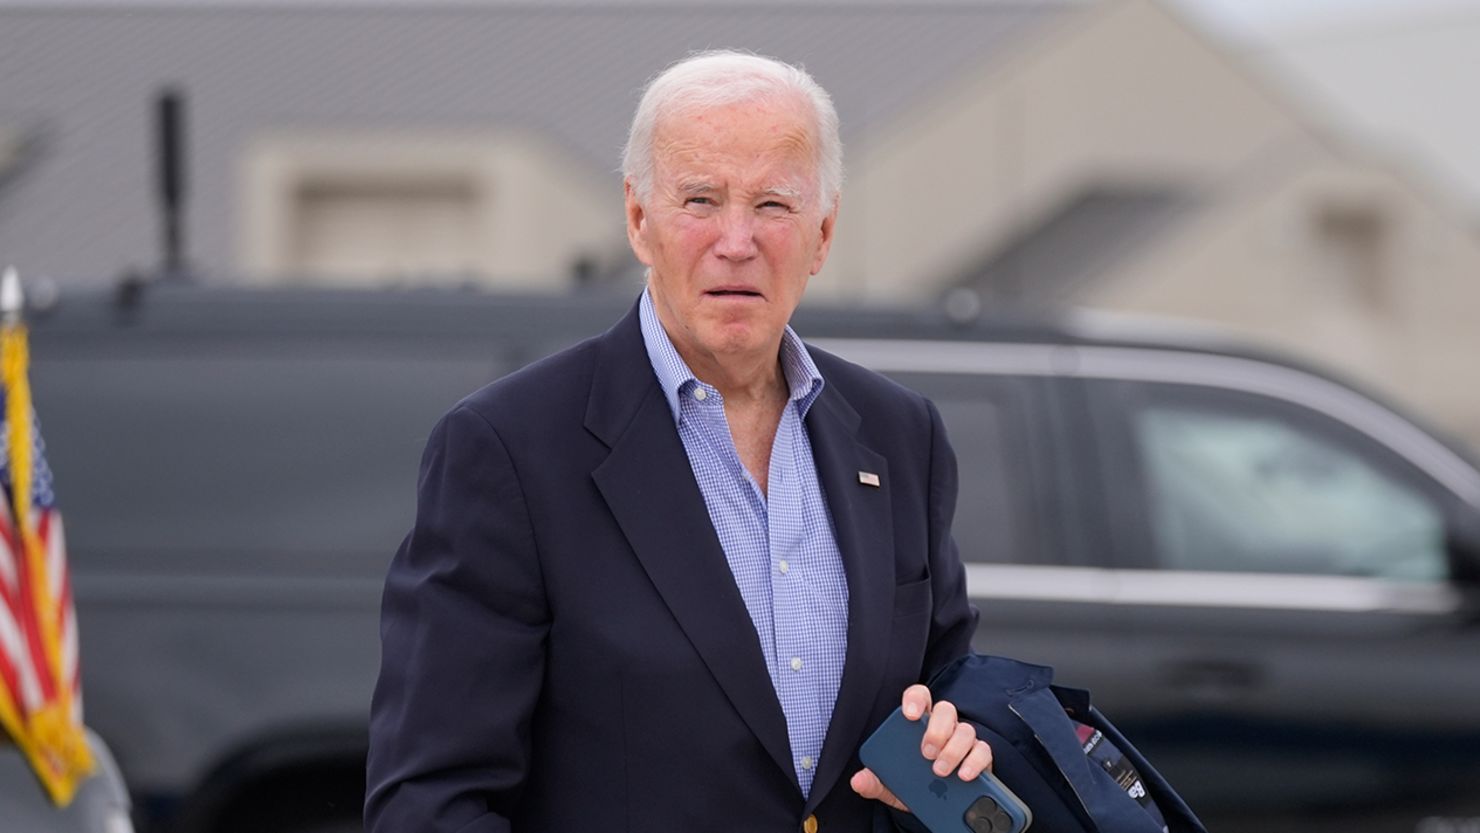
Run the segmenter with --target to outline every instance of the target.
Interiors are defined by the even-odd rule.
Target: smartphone
[[[1020,833],[1031,825],[1032,814],[1029,808],[991,773],[985,772],[972,781],[963,781],[954,773],[943,778],[934,775],[932,762],[923,757],[920,750],[928,718],[910,721],[898,707],[864,743],[860,750],[860,758],[931,833]]]

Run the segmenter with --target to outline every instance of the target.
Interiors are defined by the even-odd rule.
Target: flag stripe
[[[20,700],[24,698],[22,685],[17,668],[11,661],[11,655],[3,646],[6,636],[4,632],[5,625],[0,622],[0,683],[11,700]],[[28,710],[23,703],[17,701],[16,706],[18,710],[24,712]],[[6,615],[0,610],[0,619]]]
[[[19,588],[18,563],[18,553],[15,541],[8,505],[0,515],[0,551],[0,577],[0,590],[8,590],[13,593]]]
[[[20,592],[17,597],[18,605],[14,610],[21,634],[29,651],[30,665],[39,684],[42,698],[48,702],[56,696],[55,681],[51,672],[41,627],[41,621],[35,606],[33,592]],[[22,588],[35,590],[39,579],[31,574],[31,559],[21,557],[19,576]]]
[[[68,687],[73,693],[75,707],[76,693],[80,687],[79,664],[79,646],[77,624],[65,547],[65,529],[61,513],[53,507],[43,511],[40,531],[47,553],[53,580],[54,596],[57,602],[56,616],[59,639],[60,666],[57,673],[59,686]]]
[[[0,604],[4,604],[8,608],[13,611],[19,611],[19,602],[20,590],[19,586],[7,586],[0,582]],[[0,540],[0,558],[8,554],[8,547]]]
[[[19,623],[8,608],[0,608],[0,647],[9,672],[5,680],[24,711],[31,711],[38,707],[42,700],[42,692],[36,678],[35,666],[24,646],[24,641]]]
[[[61,667],[59,671],[60,681],[62,685],[70,686],[76,674],[78,667],[78,645],[75,614],[70,605],[70,594],[63,599],[65,605],[61,610],[62,620],[59,624],[59,631],[61,635]]]
[[[9,591],[13,593],[18,585],[18,580],[13,553],[7,543],[3,543],[3,539],[0,539],[0,591]]]

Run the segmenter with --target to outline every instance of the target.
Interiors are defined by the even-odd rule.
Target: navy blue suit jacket
[[[610,331],[483,388],[458,404],[435,426],[422,461],[415,525],[391,563],[382,610],[382,669],[373,701],[366,815],[370,833],[545,831],[795,831],[814,813],[823,832],[886,829],[888,816],[849,788],[860,743],[900,701],[901,691],[967,651],[976,621],[949,529],[956,496],[956,465],[935,408],[914,392],[825,353],[811,351],[827,384],[805,421],[846,570],[850,596],[846,669],[810,796],[803,798],[794,773],[785,722],[757,640],[645,350],[635,309]],[[879,487],[860,483],[860,471],[878,474]]]
[[[1208,833],[1174,788],[1108,719],[1091,705],[1088,691],[1052,685],[1053,669],[997,656],[968,655],[948,665],[930,682],[934,697],[952,701],[962,718],[977,724],[978,736],[992,745],[995,774],[1034,810],[1033,829],[1060,833],[1161,833],[1161,828],[1109,774],[1086,756],[1071,720],[1094,726],[1129,760],[1166,821],[1169,833]]]

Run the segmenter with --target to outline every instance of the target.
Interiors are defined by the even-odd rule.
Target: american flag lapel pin
[[[858,471],[858,480],[860,484],[876,488],[880,488],[881,484],[879,475],[875,473],[866,471]]]

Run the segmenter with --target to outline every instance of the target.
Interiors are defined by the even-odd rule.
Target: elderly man
[[[858,746],[895,706],[928,723],[921,752],[942,776],[974,777],[991,763],[991,751],[945,701],[933,704],[921,680],[968,649],[975,622],[949,528],[956,491],[954,460],[935,408],[922,397],[806,345],[786,326],[811,276],[823,266],[834,232],[842,174],[836,114],[826,93],[801,69],[752,55],[719,51],[682,60],[652,81],[638,106],[624,160],[627,230],[632,249],[648,269],[647,287],[634,310],[607,333],[496,382],[460,402],[434,429],[423,461],[416,522],[389,570],[383,608],[383,663],[372,711],[367,822],[374,833],[425,831],[873,831],[911,824],[898,801],[857,761]]]

